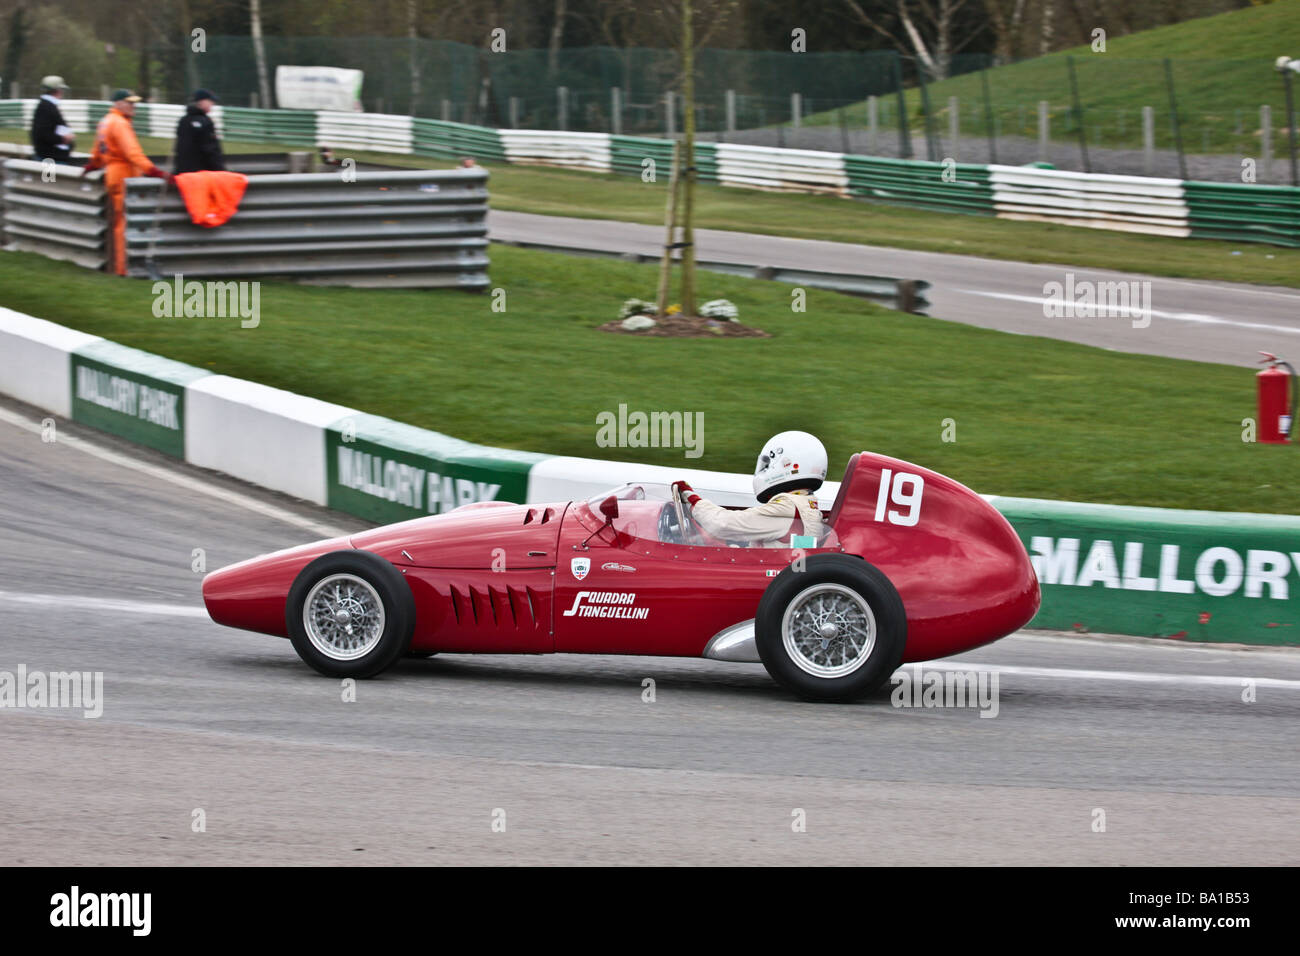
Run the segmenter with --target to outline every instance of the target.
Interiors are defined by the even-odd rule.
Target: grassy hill
[[[988,70],[988,79],[998,134],[1037,137],[1037,102],[1050,102],[1053,139],[1074,137],[1068,59],[1073,57],[1089,144],[1141,148],[1141,107],[1150,105],[1156,111],[1156,147],[1172,148],[1173,140],[1164,59],[1170,59],[1185,149],[1189,152],[1236,152],[1248,157],[1259,155],[1259,106],[1272,106],[1274,155],[1283,155],[1286,128],[1282,82],[1272,63],[1281,54],[1300,58],[1300,0],[1280,1],[1127,35],[1108,37],[1104,54],[1083,46]],[[947,137],[949,96],[958,96],[963,136],[986,136],[983,87],[980,73],[968,73],[928,86],[940,136]],[[913,130],[922,131],[920,89],[909,89],[905,97]],[[808,125],[838,123],[833,111],[806,118]],[[893,102],[882,99],[882,122],[897,120]],[[848,112],[855,117],[865,116],[865,108],[854,106]]]

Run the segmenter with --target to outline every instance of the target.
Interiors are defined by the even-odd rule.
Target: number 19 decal
[[[914,526],[918,523],[924,487],[924,480],[922,476],[908,473],[893,473],[892,469],[882,469],[874,520],[879,521],[886,521],[902,526]],[[886,515],[886,510],[891,500],[894,505],[908,508],[906,512],[890,509]]]

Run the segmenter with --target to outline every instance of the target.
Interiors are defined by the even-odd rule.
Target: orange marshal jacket
[[[234,172],[205,170],[179,174],[174,178],[174,182],[182,197],[193,223],[207,227],[214,227],[224,224],[235,214],[248,182],[247,176]]]
[[[116,110],[111,110],[99,121],[91,157],[85,166],[88,172],[104,167],[104,186],[109,191],[120,191],[122,182],[127,178],[144,175],[157,169],[144,153],[139,144],[129,119]]]

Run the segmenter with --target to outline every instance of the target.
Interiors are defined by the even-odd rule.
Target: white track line
[[[187,617],[208,619],[207,611],[202,607],[145,602],[106,597],[91,597],[75,595],[45,594],[34,594],[0,591],[0,604],[21,605],[58,609],[79,609],[128,614]]]
[[[1241,688],[1246,680],[1257,686],[1300,691],[1300,680],[1235,676],[1184,674],[1083,669],[1052,668],[1011,665],[999,665],[974,662],[947,662],[935,661],[920,663],[921,671],[930,670],[961,672],[975,672],[984,671],[1016,676],[1083,681],[1107,681],[1135,683],[1179,684],[1193,686],[1227,686]],[[908,664],[899,670],[904,671],[915,666]]]
[[[1151,308],[1149,312],[1151,316],[1166,319],[1200,324],[1228,326],[1238,328],[1292,334],[1300,334],[1300,326],[1286,326],[1229,319],[1206,314],[1183,312],[1168,312]],[[994,292],[972,289],[952,289],[951,292],[1046,306],[1063,300],[1048,297]],[[1130,314],[1113,316],[1119,318],[1131,318],[1145,316],[1148,310],[1130,309],[1124,310]],[[1046,315],[1043,317],[1049,321],[1054,318]]]
[[[1218,675],[1181,674],[989,664],[976,662],[932,661],[906,665],[899,671],[906,672],[919,665],[921,671],[962,672],[995,672],[1002,675],[1069,681],[1105,681],[1125,683],[1148,683],[1191,686],[1219,686],[1239,688],[1248,680],[1258,687],[1300,691],[1300,680]],[[207,611],[197,607],[75,595],[43,594],[28,594],[0,591],[0,604],[34,606],[50,609],[81,609],[99,612],[196,618],[208,618]]]
[[[61,433],[55,444],[72,448],[94,456],[111,463],[187,489],[301,529],[323,538],[337,537],[347,533],[343,530],[299,515],[255,498],[161,466],[138,460],[77,436]],[[0,419],[37,435],[43,432],[41,424],[0,406]]]

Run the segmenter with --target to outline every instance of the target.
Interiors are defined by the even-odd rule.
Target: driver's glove
[[[702,498],[700,497],[687,482],[678,480],[672,483],[671,487],[673,494],[679,497],[692,507]]]

